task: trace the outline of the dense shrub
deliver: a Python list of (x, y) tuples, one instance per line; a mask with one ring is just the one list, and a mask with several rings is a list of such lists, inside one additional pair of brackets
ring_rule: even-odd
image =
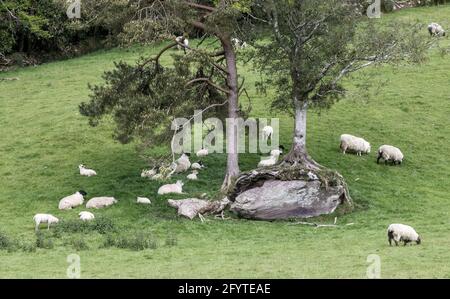
[(39, 232), (36, 232), (36, 247), (38, 248), (49, 249), (53, 249), (54, 245), (53, 239), (51, 238), (50, 233), (41, 231), (37, 231)]
[(83, 238), (79, 237), (76, 237), (70, 241), (70, 245), (72, 245), (75, 250), (79, 251), (84, 250), (88, 250), (89, 248), (88, 244), (86, 242)]
[(116, 231), (116, 227), (114, 223), (111, 219), (104, 217), (99, 217), (91, 221), (84, 222), (79, 220), (69, 220), (61, 221), (55, 228), (53, 232), (55, 237), (59, 237), (65, 233), (80, 233), (97, 232), (101, 234), (104, 234)]
[(137, 251), (147, 249), (157, 249), (157, 242), (151, 233), (141, 232), (136, 232), (134, 233), (130, 233), (122, 234), (118, 235), (112, 234), (107, 235), (103, 244), (103, 247), (107, 248), (110, 247), (115, 247), (125, 249), (129, 249)]

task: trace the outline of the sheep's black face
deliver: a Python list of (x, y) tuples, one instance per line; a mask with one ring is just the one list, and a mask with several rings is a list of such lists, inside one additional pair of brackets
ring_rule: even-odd
[(86, 194), (88, 193), (83, 190), (80, 190), (79, 193), (84, 196), (88, 195)]
[(204, 165), (202, 161), (200, 161), (197, 163), (201, 166), (205, 166)]
[(421, 244), (421, 239), (419, 236), (416, 242), (418, 246), (419, 245)]

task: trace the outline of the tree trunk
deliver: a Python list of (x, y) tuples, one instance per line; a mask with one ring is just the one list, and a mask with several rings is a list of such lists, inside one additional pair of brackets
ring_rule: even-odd
[[(236, 56), (232, 45), (230, 36), (227, 36), (220, 39), (225, 53), (228, 74), (227, 79), (228, 86), (231, 92), (228, 95), (228, 118), (235, 119), (238, 117), (238, 79), (236, 61)], [(232, 125), (227, 127), (227, 147), (228, 151), (227, 162), (227, 168), (225, 178), (221, 188), (223, 192), (226, 192), (231, 184), (233, 178), (240, 174), (238, 159), (238, 136), (235, 125)]]

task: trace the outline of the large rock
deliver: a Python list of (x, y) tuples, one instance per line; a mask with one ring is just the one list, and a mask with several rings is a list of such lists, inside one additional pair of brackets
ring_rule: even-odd
[(351, 204), (351, 200), (348, 195), (345, 183), (340, 175), (330, 171), (314, 173), (303, 169), (273, 169), (255, 171), (242, 175), (237, 181), (234, 190), (230, 196), (232, 202), (231, 210), (241, 217), (252, 219), (265, 220), (270, 220), (296, 218), (306, 218), (333, 213), (340, 204), (347, 203)]

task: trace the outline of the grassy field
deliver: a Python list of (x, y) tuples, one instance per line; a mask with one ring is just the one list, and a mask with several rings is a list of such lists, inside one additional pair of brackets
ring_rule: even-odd
[[(103, 247), (105, 236), (98, 233), (68, 233), (53, 239), (54, 249), (38, 249), (34, 252), (0, 250), (0, 278), (66, 278), (67, 256), (75, 252), (81, 256), (81, 278), (366, 278), (367, 256), (374, 253), (381, 257), (381, 278), (450, 278), (450, 185), (448, 180), (450, 172), (450, 117), (450, 59), (433, 50), (429, 62), (419, 66), (385, 67), (370, 70), (367, 74), (374, 80), (388, 80), (371, 100), (350, 98), (343, 100), (328, 111), (310, 114), (308, 140), (310, 154), (320, 163), (341, 172), (347, 180), (357, 208), (353, 213), (339, 216), (338, 223), (356, 223), (352, 226), (316, 229), (283, 221), (265, 222), (231, 219), (223, 221), (210, 218), (204, 223), (177, 217), (176, 212), (166, 204), (167, 197), (155, 195), (159, 184), (140, 179), (140, 170), (148, 166), (137, 156), (134, 145), (121, 145), (111, 139), (113, 125), (108, 120), (96, 128), (88, 127), (86, 119), (78, 114), (78, 104), (88, 99), (87, 83), (100, 83), (102, 71), (113, 68), (113, 61), (123, 60), (133, 62), (140, 56), (155, 53), (153, 48), (135, 47), (93, 53), (79, 58), (3, 73), (0, 77), (20, 77), (18, 81), (0, 81), (0, 231), (19, 241), (34, 244), (36, 238), (32, 218), (35, 213), (51, 213), (63, 219), (75, 219), (83, 207), (65, 213), (57, 209), (59, 199), (80, 189), (86, 190), (90, 196), (112, 195), (120, 200), (116, 206), (96, 212), (96, 215), (112, 219), (121, 232), (131, 235), (141, 231), (152, 235), (157, 247), (140, 251)], [(402, 149), (406, 157), (404, 165), (398, 168), (375, 164), (375, 152), (368, 156), (341, 155), (338, 150), (338, 139), (343, 132), (362, 136), (371, 142), (373, 150), (382, 144), (394, 144)], [(205, 161), (209, 168), (200, 174), (200, 181), (186, 183), (184, 190), (192, 196), (205, 192), (212, 193), (221, 186), (226, 156), (212, 154)], [(414, 226), (423, 237), (423, 245), (392, 248), (388, 246), (385, 230), (389, 223), (402, 222)], [(405, 10), (388, 16), (417, 19), (425, 23), (436, 21), (449, 28), (450, 5), (439, 8), (425, 8)], [(247, 80), (254, 107), (252, 114), (258, 117), (275, 117), (267, 109), (268, 99), (256, 94), (254, 84), (257, 77), (249, 67), (240, 69)], [(285, 115), (276, 115), (280, 118), (282, 144), (289, 145), (293, 121)], [(81, 162), (98, 170), (98, 177), (86, 178), (79, 176), (77, 167)], [(252, 169), (259, 160), (259, 155), (241, 155), (242, 170)], [(152, 206), (135, 205), (136, 196), (146, 196), (152, 199)], [(74, 243), (82, 238), (89, 248), (81, 251)], [(318, 222), (330, 222), (333, 216), (318, 218)], [(442, 45), (450, 45), (446, 38)], [(366, 75), (353, 81), (364, 80)]]

